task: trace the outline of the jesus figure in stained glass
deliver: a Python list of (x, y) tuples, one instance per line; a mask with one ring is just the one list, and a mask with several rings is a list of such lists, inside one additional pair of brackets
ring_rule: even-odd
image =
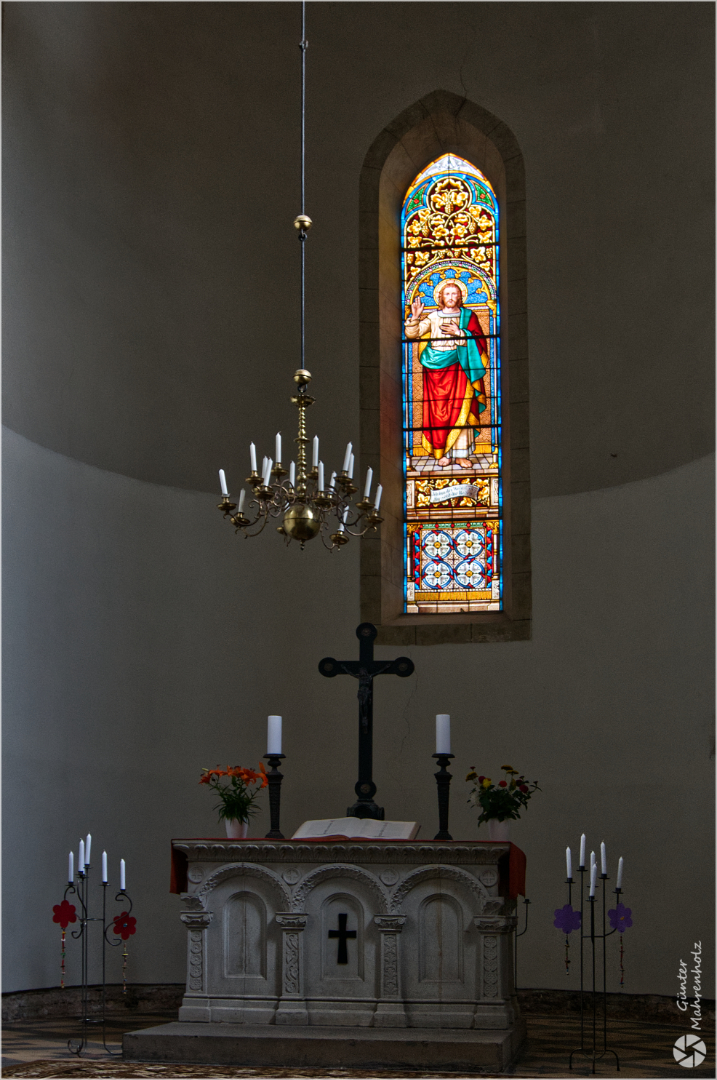
[(445, 467), (453, 459), (464, 469), (474, 468), (469, 456), (474, 450), (475, 435), (472, 429), (480, 426), (480, 415), (486, 408), (486, 396), (483, 378), (490, 364), (486, 340), (476, 313), (464, 305), (468, 290), (462, 281), (453, 278), (438, 285), (433, 293), (438, 309), (425, 314), (424, 302), (419, 297), (411, 303), (411, 314), (405, 324), (406, 337), (410, 340), (419, 339), (419, 360), (423, 373), (423, 438), (425, 450), (432, 455), (439, 467)]

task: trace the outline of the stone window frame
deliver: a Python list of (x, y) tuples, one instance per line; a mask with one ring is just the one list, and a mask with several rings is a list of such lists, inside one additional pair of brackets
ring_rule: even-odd
[[(376, 624), (379, 644), (410, 645), (528, 640), (531, 635), (530, 505), (525, 180), (523, 158), (514, 135), (502, 121), (481, 107), (453, 93), (438, 90), (409, 107), (382, 131), (366, 154), (360, 177), (359, 218), (360, 411), (361, 475), (369, 465), (380, 477), (384, 490), (379, 535), (365, 536), (361, 543), (361, 619)], [(500, 211), (501, 398), (503, 425), (503, 531), (504, 611), (498, 612), (403, 614), (403, 521), (401, 337), (402, 333), (400, 238), (400, 214), (409, 184), (432, 161), (448, 151), (467, 159), (486, 175), (497, 194)]]

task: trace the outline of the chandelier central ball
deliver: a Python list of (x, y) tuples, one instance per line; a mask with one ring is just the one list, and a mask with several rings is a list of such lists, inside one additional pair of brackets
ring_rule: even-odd
[(317, 512), (305, 504), (296, 503), (288, 509), (283, 518), (283, 527), (286, 534), (292, 538), (302, 543), (314, 537), (318, 534), (321, 522)]
[(299, 214), (294, 221), (294, 227), (298, 230), (308, 231), (312, 224), (312, 220), (307, 214)]

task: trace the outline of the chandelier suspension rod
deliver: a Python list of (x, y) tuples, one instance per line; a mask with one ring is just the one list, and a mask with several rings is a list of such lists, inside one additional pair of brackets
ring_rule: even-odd
[[(305, 217), (305, 129), (306, 107), (306, 52), (308, 45), (305, 32), (306, 28), (306, 0), (302, 0), (302, 39), (300, 45), (302, 62), (301, 67), (301, 159), (300, 178), (301, 192), (300, 200), (301, 208), (301, 215)], [(300, 322), (301, 326), (300, 341), (300, 368), (305, 370), (305, 249), (306, 231), (302, 228), (299, 232), (299, 239), (301, 243), (301, 309)]]

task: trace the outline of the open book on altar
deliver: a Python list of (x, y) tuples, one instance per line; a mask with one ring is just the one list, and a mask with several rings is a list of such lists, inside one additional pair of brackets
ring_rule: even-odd
[(327, 838), (386, 839), (413, 840), (417, 835), (421, 825), (415, 822), (391, 821), (381, 821), (373, 819), (361, 819), (354, 817), (344, 817), (344, 818), (307, 821), (303, 823), (291, 839)]

